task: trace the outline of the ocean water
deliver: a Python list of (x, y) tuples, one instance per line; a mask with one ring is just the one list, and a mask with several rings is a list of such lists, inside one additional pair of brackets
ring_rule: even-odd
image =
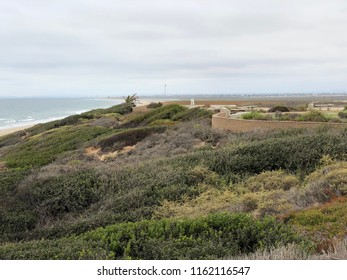
[(0, 99), (0, 129), (6, 129), (14, 127), (18, 127), (37, 124), (63, 118), (70, 115), (77, 114), (90, 110), (100, 108), (107, 108), (123, 102), (123, 99), (103, 99), (81, 98), (25, 98), (21, 99), (17, 98)]

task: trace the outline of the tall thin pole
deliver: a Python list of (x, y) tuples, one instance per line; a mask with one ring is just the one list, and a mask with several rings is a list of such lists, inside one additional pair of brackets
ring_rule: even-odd
[(164, 95), (166, 98), (167, 91), (166, 93), (167, 85), (165, 83), (164, 88)]

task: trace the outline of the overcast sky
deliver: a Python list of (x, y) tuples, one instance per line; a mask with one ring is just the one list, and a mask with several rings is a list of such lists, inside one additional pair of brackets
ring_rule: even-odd
[(166, 83), (168, 94), (217, 93), (347, 92), (347, 0), (194, 0), (39, 0), (0, 0), (0, 96), (96, 96), (123, 95), (132, 93), (145, 94), (162, 94)]

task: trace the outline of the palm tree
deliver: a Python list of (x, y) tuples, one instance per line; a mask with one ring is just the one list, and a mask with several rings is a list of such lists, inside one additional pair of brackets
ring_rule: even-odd
[(133, 105), (134, 106), (135, 106), (135, 102), (138, 101), (138, 97), (137, 94), (132, 94), (134, 95), (129, 95), (125, 97), (123, 96), (125, 103), (129, 104), (132, 103)]

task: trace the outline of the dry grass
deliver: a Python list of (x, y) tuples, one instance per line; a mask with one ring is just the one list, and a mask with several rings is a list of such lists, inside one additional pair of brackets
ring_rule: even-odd
[(200, 196), (196, 198), (180, 204), (176, 202), (168, 201), (167, 200), (163, 201), (161, 205), (155, 212), (153, 216), (156, 218), (164, 218), (175, 217), (179, 218), (190, 217), (190, 218), (208, 215), (211, 213), (228, 211), (233, 212), (240, 212), (242, 208), (238, 205), (233, 203), (236, 199), (236, 194), (233, 193), (227, 190), (209, 189), (207, 191), (203, 192)]
[(114, 159), (117, 163), (124, 164), (135, 162), (141, 162), (154, 159), (171, 157), (193, 151), (200, 148), (205, 148), (207, 149), (211, 147), (218, 146), (224, 141), (226, 141), (226, 133), (213, 131), (209, 125), (208, 120), (202, 120), (198, 121), (189, 121), (180, 123), (168, 128), (164, 133), (153, 133), (137, 143), (135, 149), (123, 154), (122, 157), (117, 157)]
[(336, 242), (336, 245), (329, 250), (320, 254), (308, 254), (301, 250), (299, 246), (294, 244), (290, 244), (276, 248), (270, 250), (270, 251), (265, 250), (260, 250), (248, 255), (243, 255), (236, 258), (236, 259), (241, 260), (347, 260), (347, 240), (343, 241)]
[(241, 189), (245, 192), (250, 192), (248, 191), (255, 192), (267, 191), (278, 190), (288, 190), (294, 187), (299, 187), (300, 183), (299, 179), (293, 175), (288, 174), (281, 170), (276, 171), (267, 171), (255, 176), (252, 176), (241, 185)]
[[(201, 193), (198, 197), (184, 199), (179, 203), (164, 200), (155, 212), (154, 218), (189, 217), (196, 217), (218, 212), (229, 212), (233, 213), (242, 212), (250, 213), (254, 216), (259, 218), (269, 215), (275, 216), (291, 221), (300, 232), (312, 238), (319, 246), (319, 251), (327, 251), (334, 243), (334, 238), (342, 239), (346, 232), (345, 211), (346, 197), (342, 191), (345, 186), (346, 177), (343, 172), (339, 173), (347, 164), (342, 162), (338, 163), (335, 162), (319, 169), (308, 176), (302, 184), (295, 176), (280, 171), (263, 173), (249, 178), (245, 181), (235, 185), (226, 186), (217, 178), (209, 182), (205, 177), (200, 186)], [(208, 178), (213, 176), (209, 174)]]
[(333, 162), (333, 163), (323, 167), (314, 172), (307, 177), (306, 181), (308, 185), (318, 185), (323, 189), (321, 190), (327, 194), (325, 195), (332, 195), (339, 196), (347, 194), (347, 162)]
[(99, 147), (89, 147), (85, 149), (85, 153), (84, 154), (89, 157), (92, 157), (99, 160), (100, 161), (104, 161), (111, 160), (120, 155), (128, 153), (132, 151), (136, 148), (136, 145), (132, 145), (134, 146), (124, 146), (121, 150), (112, 152), (102, 152), (101, 148)]

